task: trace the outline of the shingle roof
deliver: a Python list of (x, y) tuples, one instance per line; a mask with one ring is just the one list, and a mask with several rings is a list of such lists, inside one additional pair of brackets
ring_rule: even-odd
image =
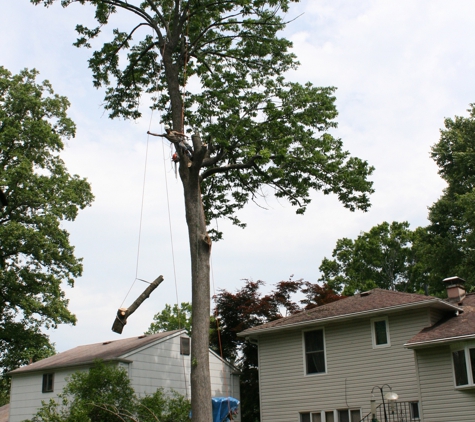
[(147, 335), (112, 341), (106, 341), (106, 342), (80, 346), (28, 365), (9, 372), (9, 374), (17, 374), (38, 371), (50, 370), (56, 368), (84, 365), (89, 364), (98, 359), (105, 361), (118, 360), (128, 353), (142, 347), (182, 332), (184, 330), (176, 330), (174, 331), (164, 332), (151, 335)]
[(430, 327), (425, 328), (407, 342), (405, 346), (411, 348), (425, 346), (433, 344), (445, 343), (468, 338), (475, 338), (475, 294), (469, 294), (464, 298), (462, 308), (463, 312), (449, 317), (442, 320)]
[(0, 422), (8, 422), (9, 420), (9, 418), (10, 404), (3, 405), (5, 406), (0, 407)]
[(250, 328), (238, 334), (240, 336), (246, 336), (259, 334), (266, 331), (289, 328), (295, 325), (303, 325), (326, 320), (339, 319), (374, 313), (396, 309), (411, 307), (432, 306), (447, 310), (451, 309), (456, 310), (460, 308), (441, 299), (430, 296), (392, 291), (381, 289), (373, 289), (373, 290), (352, 296), (324, 305), (264, 324), (256, 327)]

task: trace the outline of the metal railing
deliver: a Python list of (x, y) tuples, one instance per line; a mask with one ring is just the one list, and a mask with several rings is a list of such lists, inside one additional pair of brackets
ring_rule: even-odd
[(391, 404), (385, 403), (385, 409), (381, 403), (376, 409), (375, 419), (372, 418), (372, 414), (370, 413), (363, 418), (360, 422), (420, 422), (419, 414), (418, 409), (416, 412), (413, 406), (418, 404), (411, 402), (399, 402), (389, 403)]

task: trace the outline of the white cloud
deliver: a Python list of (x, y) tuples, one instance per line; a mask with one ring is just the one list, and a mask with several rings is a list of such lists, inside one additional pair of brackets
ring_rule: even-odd
[[(272, 283), (285, 279), (291, 274), (315, 282), (318, 278), (318, 267), (324, 255), (329, 257), (338, 237), (353, 237), (383, 221), (408, 220), (413, 227), (426, 224), (427, 207), (439, 196), (444, 185), (429, 155), (430, 146), (437, 142), (444, 117), (464, 114), (469, 103), (475, 101), (475, 5), (472, 1), (410, 0), (358, 1), (308, 0), (291, 6), (288, 20), (304, 12), (284, 33), (294, 42), (294, 50), (303, 66), (289, 76), (300, 82), (312, 81), (317, 86), (336, 86), (339, 128), (334, 135), (342, 138), (347, 149), (375, 166), (373, 205), (368, 213), (349, 213), (333, 198), (318, 194), (304, 216), (297, 216), (289, 205), (270, 200), (268, 212), (250, 204), (241, 214), (248, 227), (245, 231), (219, 221), (226, 238), (213, 246), (214, 288), (238, 289), (242, 278), (262, 279)], [(28, 1), (15, 2), (0, 0), (3, 12), (0, 17), (2, 64), (14, 73), (25, 67), (38, 67), (42, 77), (50, 80), (57, 93), (68, 96), (72, 104), (71, 115), (78, 126), (77, 138), (69, 142), (63, 156), (70, 170), (90, 179), (96, 198), (93, 206), (81, 212), (76, 222), (67, 225), (78, 255), (84, 257), (84, 276), (66, 293), (78, 318), (77, 327), (62, 327), (50, 335), (60, 351), (81, 344), (115, 338), (110, 329), (115, 313), (135, 278), (145, 150), (151, 115), (144, 103), (144, 118), (137, 123), (109, 120), (101, 107), (103, 91), (93, 89), (87, 63), (89, 51), (72, 47), (75, 37), (74, 27), (77, 23), (90, 21), (91, 9), (77, 5), (63, 9), (57, 4), (49, 9), (31, 6)], [(150, 280), (163, 273), (165, 281), (133, 316), (124, 330), (124, 336), (138, 335), (147, 329), (152, 315), (162, 309), (165, 303), (176, 303), (176, 293), (169, 231), (165, 179), (167, 174), (179, 300), (190, 300), (190, 269), (187, 232), (184, 217), (182, 187), (174, 178), (166, 147), (164, 162), (161, 141), (151, 138), (150, 143), (138, 277)], [(144, 286), (138, 282), (127, 301), (132, 301)], [(153, 130), (160, 130), (160, 116), (155, 114), (152, 123)], [(127, 18), (119, 14), (113, 18), (119, 23)]]

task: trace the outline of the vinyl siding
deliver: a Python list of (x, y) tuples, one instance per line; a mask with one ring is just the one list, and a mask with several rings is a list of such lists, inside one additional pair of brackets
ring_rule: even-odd
[(190, 397), (190, 356), (180, 355), (180, 336), (175, 336), (165, 341), (163, 341), (139, 351), (126, 355), (126, 358), (133, 361), (129, 366), (129, 376), (133, 388), (137, 395), (142, 396), (146, 394), (153, 394), (158, 388), (162, 388), (167, 392), (173, 389), (181, 395)]
[(449, 421), (468, 422), (473, 422), (475, 419), (475, 389), (467, 389), (465, 390), (455, 389), (450, 347), (448, 346), (439, 346), (439, 347), (416, 350), (416, 356), (421, 387), (422, 407), (424, 422), (445, 422)]
[(429, 311), (429, 316), (430, 320), (428, 326), (430, 326), (434, 324), (440, 320), (445, 316), (447, 312), (440, 309), (433, 309), (432, 307)]
[[(329, 410), (350, 408), (355, 409), (362, 408), (362, 417), (369, 412), (370, 393), (373, 386), (378, 385), (389, 384), (403, 401), (419, 399), (413, 352), (404, 348), (404, 343), (428, 324), (429, 317), (427, 309), (378, 315), (388, 317), (390, 342), (390, 347), (373, 348), (370, 318), (355, 319), (340, 324), (334, 323), (323, 326), (315, 325), (314, 329), (325, 328), (326, 374), (304, 375), (304, 355), (302, 329), (296, 329), (274, 334), (261, 335), (259, 339), (259, 348), (261, 404), (261, 422), (290, 422), (299, 420), (299, 412)], [(378, 390), (374, 397), (379, 402), (380, 394)]]
[[(132, 354), (127, 355), (127, 359), (133, 360), (133, 363), (129, 364), (129, 375), (133, 388), (138, 395), (153, 394), (158, 388), (162, 388), (166, 391), (174, 390), (185, 397), (191, 397), (190, 372), (191, 374), (190, 356), (180, 355), (180, 338), (177, 336), (166, 341)], [(210, 369), (211, 391), (212, 397), (225, 396), (231, 396), (239, 399), (239, 379), (231, 374), (232, 368), (214, 354), (210, 352)]]
[[(58, 394), (61, 393), (67, 382), (66, 379), (73, 373), (81, 369), (77, 367), (69, 370), (45, 371), (45, 373), (54, 372), (54, 392), (42, 393), (42, 387), (43, 373), (24, 374), (12, 376), (10, 403), (10, 411), (9, 422), (20, 422), (31, 418), (41, 406), (41, 401), (49, 402), (50, 399), (56, 399)], [(83, 371), (87, 368), (82, 368)]]
[[(158, 388), (163, 388), (166, 393), (173, 389), (188, 398), (191, 396), (190, 379), (190, 356), (180, 355), (180, 336), (178, 335), (123, 356), (132, 362), (128, 364), (119, 363), (128, 373), (133, 388), (137, 395), (153, 394)], [(43, 373), (30, 373), (12, 376), (10, 416), (9, 422), (20, 422), (33, 416), (41, 405), (41, 400), (48, 401), (62, 391), (67, 382), (66, 378), (79, 369), (76, 367), (69, 370), (55, 370), (54, 393), (42, 393), (42, 379)], [(233, 368), (224, 362), (216, 355), (210, 352), (210, 369), (212, 396), (230, 396), (240, 399), (239, 388), (239, 379), (236, 375), (232, 375)], [(88, 370), (84, 366), (82, 370)]]

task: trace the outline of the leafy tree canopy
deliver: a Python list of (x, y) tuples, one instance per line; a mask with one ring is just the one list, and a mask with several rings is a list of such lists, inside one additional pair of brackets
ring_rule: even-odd
[(471, 104), (468, 117), (457, 116), (453, 119), (445, 118), (445, 129), (441, 130), (441, 134), (439, 142), (433, 146), (431, 155), (439, 167), (439, 174), (447, 183), (442, 196), (429, 209), (429, 217), (430, 223), (426, 229), (425, 244), (425, 262), (430, 274), (430, 283), (443, 290), (442, 278), (457, 275), (467, 280), (467, 288), (475, 288), (475, 282), (474, 274), (475, 268), (475, 130), (475, 104)]
[[(105, 26), (119, 10), (129, 11), (130, 28), (114, 29), (110, 40), (93, 52), (89, 63), (96, 87), (106, 86), (105, 106), (113, 117), (136, 118), (140, 116), (138, 105), (144, 91), (154, 95), (154, 106), (162, 111), (164, 121), (171, 121), (175, 130), (197, 128), (207, 143), (207, 149), (195, 144), (194, 166), (201, 170), (200, 177), (207, 222), (222, 217), (230, 218), (235, 224), (242, 225), (235, 212), (250, 201), (257, 200), (262, 186), (270, 187), (279, 198), (287, 198), (302, 214), (310, 202), (311, 189), (336, 194), (346, 208), (366, 210), (369, 206), (368, 194), (372, 192), (372, 183), (366, 180), (373, 170), (366, 162), (351, 156), (343, 148), (342, 142), (328, 133), (336, 124), (334, 88), (318, 88), (309, 83), (303, 85), (285, 80), (282, 75), (288, 70), (297, 67), (295, 56), (289, 52), (292, 43), (276, 34), (286, 26), (279, 12), (288, 12), (290, 0), (190, 1), (158, 1), (84, 0), (79, 3), (94, 5), (98, 25), (93, 28), (77, 25), (79, 37), (75, 45), (90, 48), (95, 46), (94, 39), (104, 32)], [(199, 92), (187, 91), (187, 80), (197, 81)], [(55, 0), (30, 0), (36, 4), (51, 5)], [(66, 7), (76, 1), (62, 0), (61, 4)]]
[(181, 329), (185, 329), (191, 337), (192, 321), (192, 308), (190, 302), (182, 302), (180, 307), (176, 304), (172, 305), (166, 304), (164, 309), (160, 312), (153, 316), (153, 320), (145, 334), (153, 334), (161, 332), (171, 331)]
[(346, 295), (350, 295), (377, 287), (387, 289), (406, 291), (413, 291), (421, 286), (415, 286), (411, 278), (413, 263), (412, 245), (414, 234), (409, 228), (409, 223), (405, 222), (400, 223), (396, 222), (390, 223), (385, 222), (372, 228), (367, 232), (362, 233), (354, 240), (343, 238), (338, 240), (332, 253), (333, 259), (324, 258), (319, 268), (322, 274), (319, 280), (325, 282), (333, 289)]
[(82, 271), (81, 260), (74, 256), (74, 248), (69, 242), (68, 232), (60, 227), (61, 220), (74, 220), (78, 211), (91, 203), (93, 199), (89, 184), (77, 175), (70, 175), (59, 155), (64, 146), (62, 141), (75, 135), (75, 126), (66, 113), (69, 103), (67, 99), (54, 93), (48, 80), (38, 84), (35, 80), (38, 74), (37, 70), (24, 70), (14, 76), (6, 68), (0, 67), (0, 185), (8, 204), (0, 209), (0, 283), (1, 289), (0, 312), (0, 367), (4, 370), (11, 370), (32, 360), (40, 359), (54, 352), (47, 337), (41, 332), (41, 328), (54, 328), (61, 323), (75, 323), (75, 318), (67, 308), (68, 302), (60, 286), (63, 282), (73, 285), (75, 278), (80, 276)]

